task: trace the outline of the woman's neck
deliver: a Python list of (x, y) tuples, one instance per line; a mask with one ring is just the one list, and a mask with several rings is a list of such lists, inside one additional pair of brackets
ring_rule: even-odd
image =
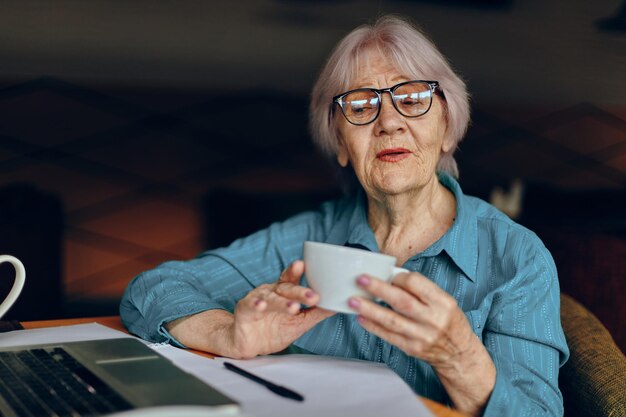
[(435, 175), (432, 180), (424, 186), (410, 192), (394, 195), (387, 195), (380, 199), (368, 196), (368, 221), (374, 233), (381, 252), (394, 256), (398, 259), (398, 265), (402, 265), (410, 257), (426, 249), (435, 242), (452, 226), (456, 213), (456, 202), (453, 194), (445, 187), (439, 183), (438, 179)]

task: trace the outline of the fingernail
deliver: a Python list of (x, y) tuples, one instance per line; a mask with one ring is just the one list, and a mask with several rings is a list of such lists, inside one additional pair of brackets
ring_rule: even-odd
[(358, 315), (360, 316), (357, 316), (357, 321), (361, 324), (365, 323), (366, 321), (366, 319), (362, 316)]
[(305, 294), (306, 298), (313, 298), (315, 296), (315, 292), (311, 290), (307, 290)]
[(362, 286), (367, 286), (369, 285), (371, 281), (370, 278), (364, 275), (362, 275), (357, 278), (357, 283)]
[(259, 298), (258, 298), (254, 301), (254, 305), (257, 306), (261, 303), (262, 300)]
[(289, 308), (296, 304), (296, 302), (294, 301), (290, 301), (287, 303), (287, 307)]
[(348, 301), (348, 305), (352, 308), (356, 308), (360, 307), (360, 300), (357, 299), (353, 297), (351, 297)]

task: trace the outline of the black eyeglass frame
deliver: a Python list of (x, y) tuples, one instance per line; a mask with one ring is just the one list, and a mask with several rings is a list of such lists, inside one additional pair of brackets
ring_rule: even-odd
[[(422, 116), (428, 112), (432, 106), (433, 96), (440, 87), (438, 81), (428, 80), (409, 80), (390, 87), (381, 89), (369, 88), (360, 88), (347, 91), (333, 97), (332, 100), (331, 112), (334, 111), (334, 106), (338, 105), (345, 119), (351, 124), (359, 126), (363, 126), (375, 122), (379, 116), (382, 105), (382, 94), (386, 92), (389, 93), (394, 107), (398, 113), (405, 117), (414, 118)], [(416, 83), (416, 82), (428, 84), (431, 92), (430, 102), (428, 108), (421, 114), (413, 116), (404, 114), (398, 108), (395, 100), (394, 99), (394, 93), (396, 89), (407, 84)], [(357, 91), (371, 91), (376, 93), (380, 104), (378, 106), (377, 112), (373, 119), (365, 123), (353, 123), (346, 115), (342, 105), (342, 99), (346, 96)]]

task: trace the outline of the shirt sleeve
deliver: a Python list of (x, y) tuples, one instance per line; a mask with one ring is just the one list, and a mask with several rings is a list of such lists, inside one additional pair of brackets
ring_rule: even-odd
[(302, 256), (302, 248), (304, 240), (318, 240), (324, 229), (320, 223), (321, 212), (307, 212), (280, 223), (276, 223), (245, 238), (239, 239), (227, 247), (208, 251), (189, 261), (170, 261), (137, 276), (129, 284), (121, 300), (120, 315), (125, 326), (130, 332), (146, 340), (154, 342), (169, 342), (182, 347), (164, 328), (165, 323), (210, 309), (220, 309), (233, 312), (237, 302), (251, 290), (259, 285), (276, 281), (285, 267)]
[(491, 305), (483, 334), (483, 341), (494, 362), (497, 371), (495, 386), (484, 412), (484, 417), (507, 416), (563, 416), (563, 401), (558, 385), (559, 367), (566, 361), (569, 354), (560, 321), (560, 293), (556, 269), (551, 255), (535, 235), (529, 233), (524, 235), (521, 244), (511, 245), (518, 250), (512, 250), (504, 261), (514, 272), (514, 278), (506, 284), (489, 295)]

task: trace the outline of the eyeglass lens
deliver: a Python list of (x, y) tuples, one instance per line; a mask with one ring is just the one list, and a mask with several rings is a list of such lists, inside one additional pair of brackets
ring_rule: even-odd
[[(411, 82), (392, 89), (393, 93), (392, 95), (394, 106), (398, 112), (407, 117), (414, 117), (419, 116), (427, 112), (430, 108), (432, 97), (432, 92), (431, 87), (428, 83), (422, 82)], [(375, 90), (369, 89), (360, 89), (352, 92), (343, 97), (341, 101), (342, 110), (345, 116), (351, 123), (358, 124), (365, 124), (369, 123), (375, 119), (379, 113), (380, 101), (381, 98)]]

